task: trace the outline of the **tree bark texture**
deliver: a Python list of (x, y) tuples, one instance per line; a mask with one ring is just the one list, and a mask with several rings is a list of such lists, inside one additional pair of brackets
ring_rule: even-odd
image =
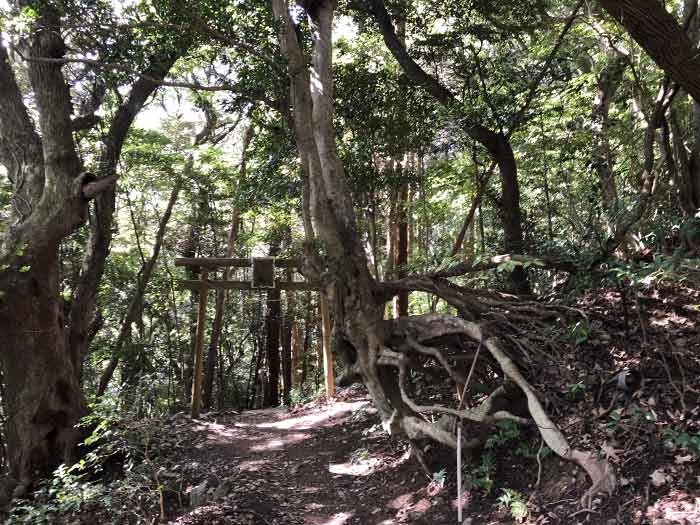
[(669, 76), (686, 90), (695, 101), (700, 103), (700, 57), (691, 39), (673, 16), (666, 9), (660, 0), (599, 0), (602, 7), (619, 23), (623, 26), (632, 37)]
[[(14, 187), (12, 214), (0, 239), (0, 351), (8, 414), (7, 430), (10, 474), (7, 485), (16, 485), (14, 495), (21, 495), (37, 477), (50, 473), (53, 468), (70, 457), (78, 435), (74, 426), (88, 411), (79, 380), (82, 361), (95, 331), (95, 299), (109, 244), (109, 222), (112, 212), (113, 175), (124, 139), (135, 116), (157, 86), (157, 82), (137, 80), (124, 104), (118, 108), (105, 139), (105, 151), (101, 156), (98, 183), (93, 183), (95, 176), (85, 172), (76, 150), (73, 132), (71, 93), (62, 73), (60, 58), (65, 56), (66, 46), (61, 36), (60, 13), (49, 3), (37, 7), (38, 15), (31, 28), (26, 52), (29, 81), (38, 127), (34, 128), (13, 72), (7, 50), (0, 44), (0, 160), (7, 168)], [(105, 235), (96, 253), (92, 239), (86, 251), (86, 262), (72, 298), (68, 319), (64, 320), (64, 308), (59, 281), (58, 251), (60, 242), (86, 222), (90, 199), (94, 198), (96, 215), (106, 218), (91, 235)], [(170, 61), (158, 60), (159, 69), (150, 73), (165, 75), (179, 53), (174, 53)]]

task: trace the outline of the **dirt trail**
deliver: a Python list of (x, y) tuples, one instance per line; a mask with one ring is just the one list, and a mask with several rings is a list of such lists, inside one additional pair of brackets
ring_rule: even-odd
[(285, 409), (256, 410), (207, 418), (190, 426), (195, 442), (195, 451), (189, 459), (209, 473), (205, 502), (174, 522), (180, 524), (248, 523), (253, 524), (303, 524), (326, 525), (422, 523), (419, 515), (436, 503), (446, 503), (442, 498), (431, 501), (419, 495), (426, 485), (426, 479), (404, 452), (402, 443), (390, 440), (374, 422), (373, 410), (366, 399), (352, 399), (292, 412)]

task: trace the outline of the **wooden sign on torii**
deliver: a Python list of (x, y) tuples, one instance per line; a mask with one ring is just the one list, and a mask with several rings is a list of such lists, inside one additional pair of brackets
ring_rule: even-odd
[[(202, 387), (204, 334), (205, 330), (207, 301), (209, 289), (222, 290), (261, 290), (276, 289), (289, 291), (318, 290), (318, 288), (306, 282), (276, 279), (275, 268), (295, 269), (300, 267), (301, 263), (300, 259), (287, 259), (272, 257), (242, 258), (215, 258), (177, 258), (174, 265), (200, 269), (200, 280), (182, 280), (179, 285), (180, 289), (185, 289), (199, 291), (199, 304), (197, 320), (195, 346), (195, 362), (192, 392), (191, 414), (193, 418), (199, 417), (201, 405)], [(327, 299), (324, 294), (320, 294), (320, 307), (322, 319), (322, 338), (325, 384), (327, 398), (333, 397), (334, 384), (330, 338), (331, 327)], [(221, 280), (209, 280), (209, 272), (225, 267), (252, 268), (252, 279), (247, 281)]]

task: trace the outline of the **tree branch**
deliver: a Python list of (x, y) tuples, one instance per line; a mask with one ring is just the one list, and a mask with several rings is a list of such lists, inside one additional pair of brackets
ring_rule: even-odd
[(659, 0), (601, 0), (600, 4), (615, 20), (623, 26), (637, 43), (642, 47), (661, 69), (686, 90), (696, 102), (700, 103), (700, 55), (688, 35)]
[[(36, 206), (43, 191), (44, 181), (42, 146), (41, 140), (30, 118), (14, 75), (6, 48), (0, 42), (0, 162), (6, 167), (17, 197), (26, 201), (30, 207)], [(21, 221), (21, 215), (16, 212), (12, 222), (17, 222)], [(34, 165), (36, 169), (29, 169)]]
[(79, 369), (88, 350), (90, 341), (89, 327), (96, 308), (98, 284), (103, 274), (112, 238), (112, 222), (115, 208), (117, 169), (118, 160), (128, 132), (136, 116), (159, 86), (174, 64), (190, 45), (186, 40), (179, 48), (154, 56), (148, 66), (133, 85), (128, 97), (118, 108), (105, 137), (99, 161), (98, 172), (99, 178), (84, 189), (83, 196), (87, 198), (94, 197), (94, 211), (90, 226), (90, 235), (83, 260), (80, 277), (75, 289), (70, 312), (70, 326), (69, 345), (75, 365)]
[[(65, 201), (72, 197), (65, 192), (70, 191), (70, 182), (81, 172), (81, 163), (78, 157), (72, 133), (65, 132), (72, 129), (71, 119), (72, 102), (69, 88), (62, 73), (60, 63), (51, 61), (38, 61), (29, 64), (28, 72), (37, 106), (42, 137), (45, 175), (49, 181), (45, 186), (45, 190), (56, 194), (52, 200)], [(46, 4), (41, 7), (38, 20), (33, 24), (29, 48), (33, 56), (59, 59), (63, 57), (66, 47), (61, 35), (60, 16), (56, 7)]]

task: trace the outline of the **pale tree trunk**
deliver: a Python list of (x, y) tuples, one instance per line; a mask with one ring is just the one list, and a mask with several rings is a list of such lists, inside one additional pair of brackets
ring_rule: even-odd
[[(215, 365), (220, 350), (226, 294), (226, 290), (217, 290), (215, 306), (215, 311), (203, 380), (203, 408), (210, 409), (213, 396), (213, 382)], [(239, 232), (241, 211), (238, 199), (238, 188), (247, 178), (247, 165), (248, 149), (254, 135), (254, 127), (252, 123), (244, 131), (239, 175), (234, 194), (236, 201), (233, 206), (231, 222), (224, 256), (230, 259), (233, 255)], [(222, 279), (229, 280), (231, 271), (230, 267), (224, 267)]]
[[(122, 348), (129, 338), (132, 326), (141, 316), (144, 296), (149, 282), (158, 260), (168, 224), (182, 185), (182, 179), (178, 178), (170, 195), (165, 211), (160, 220), (156, 234), (152, 253), (148, 260), (143, 262), (137, 281), (135, 290), (130, 302), (112, 351), (112, 357), (101, 374), (96, 394), (99, 398), (104, 394), (122, 357)], [(190, 170), (192, 161), (188, 159), (188, 164), (185, 168), (185, 172)]]
[[(299, 45), (285, 0), (273, 0), (274, 15), (281, 21), (280, 34), (282, 50), (288, 61), (288, 67), (295, 73), (291, 76), (296, 138), (300, 156), (308, 160), (309, 178), (312, 189), (312, 207), (323, 220), (315, 222), (314, 227), (320, 239), (327, 247), (328, 257), (327, 263), (337, 280), (332, 287), (334, 322), (358, 351), (358, 364), (366, 384), (383, 419), (389, 420), (393, 410), (384, 392), (375, 358), (380, 344), (377, 333), (371, 328), (381, 321), (383, 308), (378, 306), (372, 295), (372, 278), (369, 272), (363, 247), (356, 228), (354, 212), (342, 165), (337, 157), (333, 124), (333, 94), (331, 70), (331, 30), (333, 14), (333, 3), (325, 1), (317, 2), (309, 13), (314, 41), (314, 50), (310, 75), (306, 66), (307, 61)], [(325, 296), (332, 292), (329, 286)]]
[[(138, 80), (110, 123), (100, 161), (100, 180), (84, 172), (73, 137), (72, 104), (70, 90), (62, 74), (60, 61), (50, 61), (65, 56), (66, 47), (61, 37), (60, 15), (52, 6), (43, 3), (24, 52), (30, 59), (27, 67), (39, 128), (38, 133), (29, 117), (5, 47), (0, 44), (0, 162), (7, 167), (14, 189), (11, 225), (0, 237), (0, 327), (0, 357), (3, 373), (7, 419), (6, 428), (10, 476), (4, 480), (1, 500), (12, 494), (22, 495), (36, 478), (49, 473), (56, 465), (70, 460), (78, 434), (75, 425), (88, 410), (80, 383), (81, 366), (90, 339), (95, 333), (95, 298), (109, 243), (110, 201), (114, 186), (114, 171), (125, 136), (135, 116), (158, 85), (153, 81)], [(86, 263), (73, 297), (68, 323), (63, 317), (64, 306), (59, 283), (59, 246), (62, 240), (86, 222), (89, 200), (96, 198), (96, 222), (86, 252)], [(149, 69), (149, 76), (164, 76), (178, 55), (169, 62), (158, 56), (157, 67)], [(107, 235), (97, 243), (94, 235)]]
[[(453, 448), (460, 446), (453, 434), (430, 423), (421, 413), (434, 411), (434, 407), (420, 407), (409, 398), (403, 386), (408, 359), (406, 349), (434, 356), (454, 375), (436, 348), (427, 347), (422, 343), (449, 333), (458, 333), (482, 342), (507, 377), (517, 384), (527, 398), (529, 410), (547, 445), (557, 454), (584, 467), (595, 483), (587, 497), (600, 490), (614, 490), (614, 476), (608, 464), (591, 454), (572, 449), (544, 411), (531, 386), (522, 376), (511, 359), (501, 350), (495, 337), (484, 336), (478, 324), (447, 316), (418, 316), (382, 321), (384, 305), (399, 289), (426, 290), (441, 286), (434, 280), (407, 279), (381, 285), (372, 279), (356, 224), (350, 193), (335, 147), (335, 131), (333, 127), (333, 98), (331, 36), (334, 2), (321, 0), (312, 4), (307, 10), (313, 47), (310, 76), (305, 75), (306, 61), (285, 0), (272, 0), (274, 13), (279, 22), (281, 47), (289, 67), (296, 131), (303, 131), (296, 137), (300, 155), (313, 163), (315, 157), (321, 170), (310, 172), (309, 179), (317, 200), (314, 206), (325, 220), (314, 225), (320, 241), (327, 247), (323, 261), (306, 245), (303, 269), (309, 277), (326, 287), (336, 326), (357, 352), (357, 366), (384, 426), (390, 432), (402, 431), (412, 440), (427, 437)], [(448, 294), (455, 303), (459, 294), (453, 287), (445, 285), (441, 293)], [(481, 422), (494, 420), (487, 412), (475, 415)], [(466, 316), (465, 303), (461, 303), (462, 310)], [(312, 130), (312, 139), (304, 133)], [(408, 280), (417, 284), (408, 287)], [(331, 274), (332, 281), (325, 280)]]

